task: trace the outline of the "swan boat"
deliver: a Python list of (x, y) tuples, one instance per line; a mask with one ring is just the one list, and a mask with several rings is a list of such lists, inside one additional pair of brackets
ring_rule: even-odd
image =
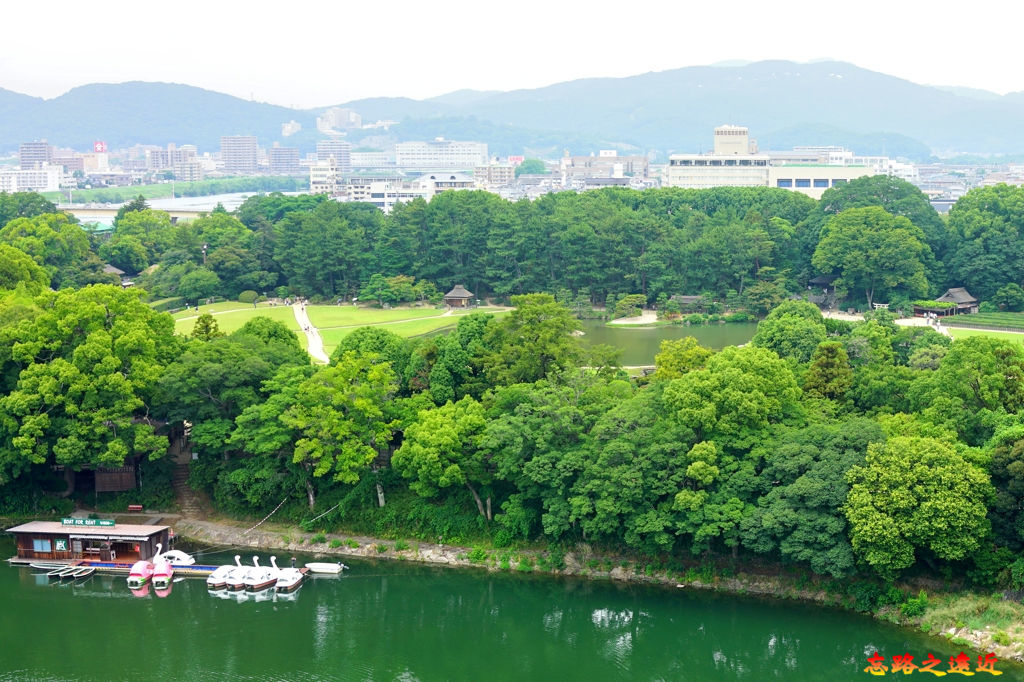
[(153, 572), (151, 577), (154, 587), (158, 589), (165, 589), (171, 582), (173, 575), (173, 567), (166, 555), (161, 553), (162, 545), (158, 543), (155, 556), (153, 558)]
[(232, 575), (235, 570), (244, 570), (240, 563), (240, 556), (235, 554), (235, 564), (227, 564), (219, 566), (207, 578), (207, 587), (211, 590), (219, 590), (225, 588), (228, 580)]
[(259, 569), (258, 556), (253, 556), (253, 567), (240, 567), (236, 570), (232, 572), (230, 576), (226, 579), (226, 587), (230, 590), (244, 590), (246, 586), (246, 580), (250, 573)]
[(251, 591), (260, 591), (275, 586), (278, 579), (279, 571), (276, 566), (276, 557), (271, 556), (271, 562), (274, 567), (260, 567), (254, 556), (254, 564), (256, 564), (256, 570), (249, 570), (244, 581), (246, 590)]
[(278, 571), (278, 576), (275, 587), (280, 592), (289, 592), (299, 587), (304, 577), (303, 572), (294, 567), (278, 568), (273, 556), (271, 562)]

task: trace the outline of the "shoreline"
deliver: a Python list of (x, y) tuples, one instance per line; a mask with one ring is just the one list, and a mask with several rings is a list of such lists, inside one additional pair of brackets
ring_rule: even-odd
[[(407, 540), (390, 540), (343, 533), (311, 533), (294, 526), (271, 524), (252, 529), (225, 519), (216, 521), (181, 518), (173, 524), (178, 538), (224, 548), (276, 549), (309, 554), (409, 561), (458, 568), (482, 568), (492, 572), (513, 571), (661, 585), (683, 589), (709, 590), (729, 594), (802, 601), (820, 605), (853, 610), (849, 595), (830, 593), (826, 586), (834, 581), (821, 576), (817, 581), (801, 575), (759, 574), (745, 567), (728, 576), (709, 574), (695, 567), (681, 574), (635, 561), (591, 551), (589, 545), (581, 544), (559, 556), (549, 551), (533, 549), (485, 549)], [(882, 606), (868, 613), (874, 618), (943, 638), (952, 644), (984, 653), (993, 652), (1002, 660), (1024, 663), (1024, 644), (1000, 644), (995, 640), (1006, 633), (991, 628), (971, 629), (960, 623), (937, 630), (922, 627), (923, 617), (907, 618), (895, 606)]]

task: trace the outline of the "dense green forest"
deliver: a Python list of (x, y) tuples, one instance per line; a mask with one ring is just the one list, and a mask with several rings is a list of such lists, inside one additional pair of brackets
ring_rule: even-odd
[[(65, 484), (50, 465), (79, 468), (140, 459), (151, 496), (166, 494), (165, 433), (188, 423), (195, 453), (191, 481), (227, 513), (260, 517), (284, 502), (279, 515), (301, 522), (322, 515), (315, 526), (461, 542), (573, 544), (581, 541), (673, 561), (683, 557), (745, 557), (801, 566), (834, 579), (866, 574), (888, 580), (914, 572), (1024, 589), (1024, 457), (1024, 346), (978, 336), (955, 342), (927, 327), (899, 328), (884, 311), (855, 324), (824, 317), (814, 304), (792, 299), (812, 273), (831, 272), (852, 300), (932, 296), (950, 284), (965, 285), (983, 300), (1020, 285), (1024, 190), (1003, 186), (971, 191), (943, 221), (916, 190), (897, 181), (877, 177), (828, 192), (821, 202), (776, 189), (559, 194), (530, 203), (511, 203), (477, 192), (450, 193), (382, 215), (371, 207), (276, 195), (249, 200), (235, 215), (220, 213), (176, 227), (140, 202), (125, 208), (110, 239), (101, 242), (35, 195), (0, 195), (0, 496), (8, 512), (32, 514), (60, 508)], [(149, 271), (140, 280), (158, 295), (280, 287), (302, 295), (332, 297), (354, 293), (374, 275), (404, 275), (506, 297), (515, 309), (505, 317), (468, 314), (449, 335), (405, 340), (382, 328), (364, 328), (345, 337), (326, 366), (313, 366), (287, 327), (261, 317), (226, 336), (206, 317), (189, 339), (174, 335), (172, 319), (142, 302), (143, 291), (102, 284), (102, 260)], [(664, 343), (652, 376), (633, 379), (619, 368), (612, 348), (585, 351), (574, 334), (576, 318), (550, 291), (564, 290), (599, 301), (610, 294), (640, 293), (655, 302), (661, 294), (708, 292), (741, 305), (770, 308), (750, 345), (714, 353), (689, 339)]]

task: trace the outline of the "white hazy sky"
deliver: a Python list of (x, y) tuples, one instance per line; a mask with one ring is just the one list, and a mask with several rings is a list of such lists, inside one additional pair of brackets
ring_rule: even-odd
[(183, 83), (286, 106), (317, 107), (370, 96), (429, 97), (464, 88), (499, 90), (537, 87), (582, 77), (621, 76), (731, 60), (787, 59), (797, 61), (832, 58), (920, 83), (972, 87), (1003, 93), (1024, 90), (1020, 51), (1024, 4), (1016, 0), (979, 0), (973, 3), (911, 0), (719, 1), (527, 0), (496, 2), (460, 0), (351, 0), (282, 2), (222, 0), (178, 0), (158, 6), (145, 0), (50, 1), (0, 3), (0, 87), (49, 99), (85, 83), (139, 80)]

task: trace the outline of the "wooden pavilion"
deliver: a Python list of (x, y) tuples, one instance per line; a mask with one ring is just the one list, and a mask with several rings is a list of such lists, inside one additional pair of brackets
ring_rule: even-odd
[(949, 289), (941, 296), (934, 300), (938, 305), (931, 307), (914, 303), (914, 316), (923, 316), (929, 313), (939, 317), (961, 314), (975, 313), (979, 311), (978, 300), (971, 295), (964, 287)]
[(457, 284), (451, 291), (446, 294), (443, 298), (445, 304), (452, 307), (467, 308), (471, 306), (474, 295), (461, 284)]

